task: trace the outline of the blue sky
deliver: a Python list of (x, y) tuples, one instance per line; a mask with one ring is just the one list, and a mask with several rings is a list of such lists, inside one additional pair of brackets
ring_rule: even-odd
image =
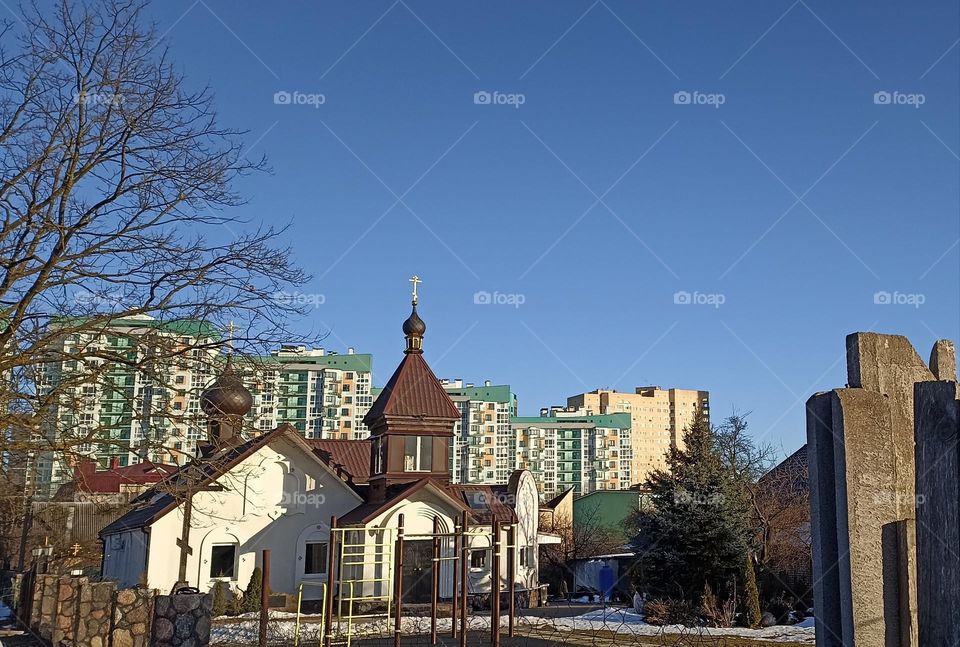
[[(751, 430), (791, 451), (805, 441), (804, 401), (811, 393), (845, 384), (844, 335), (857, 329), (906, 334), (925, 359), (935, 338), (957, 338), (960, 327), (960, 164), (958, 3), (828, 2), (817, 0), (730, 3), (624, 2), (619, 0), (473, 3), (428, 1), (292, 2), (272, 6), (212, 0), (160, 2), (151, 10), (189, 82), (213, 86), (223, 123), (249, 130), (250, 156), (267, 155), (274, 173), (245, 179), (238, 188), (250, 201), (241, 214), (255, 221), (292, 224), (288, 240), (298, 261), (315, 276), (307, 291), (324, 297), (302, 330), (330, 329), (327, 348), (375, 353), (375, 383), (383, 384), (400, 358), (411, 274), (420, 274), (427, 357), (439, 376), (514, 385), (524, 415), (588, 389), (657, 385), (711, 390), (714, 417), (751, 410)], [(274, 102), (277, 92), (290, 92), (291, 103)], [(877, 292), (889, 293), (891, 303), (874, 303)]]

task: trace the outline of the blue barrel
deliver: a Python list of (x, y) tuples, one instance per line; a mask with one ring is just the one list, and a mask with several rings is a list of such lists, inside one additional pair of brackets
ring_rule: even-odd
[(610, 600), (614, 587), (614, 570), (608, 565), (603, 565), (599, 571), (599, 587), (600, 591), (606, 600)]

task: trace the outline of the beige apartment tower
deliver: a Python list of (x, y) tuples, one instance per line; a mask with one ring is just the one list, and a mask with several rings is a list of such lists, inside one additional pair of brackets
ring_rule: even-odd
[(693, 418), (694, 413), (699, 406), (709, 418), (709, 392), (704, 390), (664, 389), (657, 386), (636, 387), (633, 394), (603, 389), (568, 397), (567, 408), (581, 411), (587, 415), (605, 415), (617, 413), (630, 413), (633, 456), (631, 475), (634, 483), (642, 483), (651, 471), (666, 467), (666, 454), (671, 446), (682, 444), (683, 431)]

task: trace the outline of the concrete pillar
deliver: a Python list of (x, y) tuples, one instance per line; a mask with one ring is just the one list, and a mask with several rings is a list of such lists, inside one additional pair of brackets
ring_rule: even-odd
[[(822, 646), (907, 647), (918, 646), (915, 529), (914, 384), (935, 379), (933, 374), (905, 337), (870, 333), (853, 333), (846, 338), (848, 387), (813, 396), (807, 403), (807, 428), (809, 445), (817, 643)], [(939, 370), (950, 370), (949, 343), (939, 342), (934, 351)]]
[(917, 529), (918, 566), (917, 575), (919, 610), (919, 637), (921, 645), (960, 645), (960, 445), (960, 392), (956, 381), (933, 381), (915, 384)]

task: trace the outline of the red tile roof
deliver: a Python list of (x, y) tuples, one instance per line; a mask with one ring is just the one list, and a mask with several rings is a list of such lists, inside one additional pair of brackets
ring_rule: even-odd
[(370, 474), (371, 452), (372, 442), (368, 440), (320, 440), (308, 439), (307, 443), (313, 448), (315, 454), (346, 481), (359, 485), (368, 483)]
[(97, 470), (95, 462), (89, 461), (75, 467), (75, 485), (76, 491), (92, 493), (119, 493), (122, 486), (145, 485), (151, 485), (159, 482), (177, 470), (177, 466), (155, 463), (147, 461), (123, 467), (113, 466), (105, 470)]
[(444, 389), (420, 353), (407, 353), (364, 419), (364, 424), (371, 428), (373, 422), (385, 416), (390, 416), (455, 420), (460, 419), (461, 413)]

